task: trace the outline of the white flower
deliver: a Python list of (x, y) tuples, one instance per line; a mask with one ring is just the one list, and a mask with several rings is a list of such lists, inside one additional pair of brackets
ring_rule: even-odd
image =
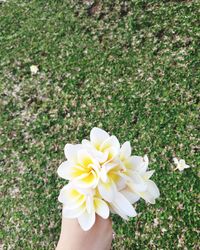
[(136, 192), (139, 196), (143, 198), (146, 202), (148, 202), (152, 204), (155, 204), (155, 199), (159, 197), (160, 195), (160, 194), (159, 190), (157, 186), (150, 178), (153, 175), (154, 171), (153, 169), (152, 171), (148, 171), (142, 174), (141, 175), (142, 178), (146, 185), (146, 190), (141, 192)]
[(99, 179), (99, 175), (100, 167), (98, 161), (92, 157), (92, 155), (79, 144), (77, 145), (67, 144), (65, 147), (64, 152), (65, 150), (65, 155), (68, 160), (62, 163), (59, 167), (57, 171), (59, 176), (67, 180), (73, 181), (77, 186), (77, 187), (84, 188), (94, 188), (97, 186)]
[(146, 158), (146, 155), (144, 158), (139, 156), (131, 156), (131, 149), (130, 142), (125, 142), (122, 146), (120, 150), (120, 160), (122, 168), (121, 171), (120, 175), (126, 179), (127, 181), (127, 185), (131, 187), (132, 187), (132, 189), (139, 192), (141, 191), (145, 191), (146, 187), (145, 183), (142, 178), (140, 173), (143, 172), (145, 172), (148, 166), (148, 158)]
[(109, 208), (106, 202), (101, 199), (95, 192), (94, 190), (90, 189), (85, 189), (75, 188), (73, 184), (69, 182), (69, 184), (65, 186), (61, 189), (60, 194), (58, 198), (60, 202), (64, 203), (63, 210), (63, 216), (67, 218), (78, 218), (78, 221), (82, 229), (86, 231), (90, 229), (94, 224), (95, 222), (95, 218), (96, 214), (97, 214), (106, 220), (109, 216)]
[(190, 168), (190, 166), (186, 164), (185, 160), (182, 159), (178, 160), (177, 158), (173, 158), (173, 160), (176, 166), (175, 170), (178, 169), (179, 171), (183, 171), (185, 169)]
[[(149, 161), (147, 155), (143, 157), (139, 156), (131, 156), (131, 151), (130, 144), (126, 143), (122, 145), (120, 156), (120, 158), (123, 163), (125, 167), (125, 169), (122, 174), (127, 181), (126, 185), (127, 184), (128, 188), (125, 188), (129, 190), (129, 194), (131, 191), (134, 195), (133, 198), (133, 202), (135, 197), (135, 201), (139, 200), (139, 197), (143, 198), (146, 202), (148, 202), (152, 204), (155, 204), (155, 199), (159, 197), (160, 195), (159, 189), (156, 185), (150, 178), (153, 175), (154, 171), (147, 171)], [(127, 148), (127, 150), (123, 149)]]
[(90, 149), (93, 155), (97, 158), (100, 163), (110, 162), (112, 160), (119, 154), (120, 146), (118, 139), (117, 140), (116, 136), (110, 136), (107, 132), (102, 129), (95, 127), (91, 130), (90, 135), (90, 141), (86, 140), (87, 139), (82, 140), (82, 145)]
[(139, 191), (138, 188), (133, 185), (129, 185), (132, 187), (132, 190), (147, 202), (152, 203), (150, 204), (155, 204), (155, 199), (159, 197), (160, 195), (159, 189), (158, 188), (156, 184), (151, 180), (150, 179), (154, 172), (154, 170), (148, 171), (147, 170), (149, 161), (147, 155), (143, 156), (145, 157), (135, 156), (134, 160), (134, 164), (138, 173), (142, 179), (143, 181), (143, 187), (145, 187), (145, 189)]
[(38, 74), (36, 73), (40, 70), (39, 69), (37, 65), (32, 65), (31, 67), (30, 65), (30, 70), (32, 75)]
[(116, 198), (116, 195), (117, 191), (122, 184), (123, 180), (121, 176), (120, 175), (120, 166), (117, 162), (111, 161), (113, 162), (106, 163), (101, 166), (100, 175), (100, 180), (98, 184), (98, 190), (100, 194), (106, 201), (111, 202)]
[(98, 190), (100, 194), (105, 200), (110, 202), (113, 201), (115, 194), (117, 191), (117, 186), (119, 183), (121, 178), (119, 174), (119, 165), (117, 160), (116, 159), (119, 153), (120, 147), (120, 145), (118, 139), (114, 136), (110, 136), (107, 132), (102, 129), (96, 127), (91, 130), (90, 135), (90, 141), (88, 140), (82, 140), (82, 146), (88, 149), (88, 150), (95, 159), (97, 159), (100, 165), (100, 180), (98, 184)]

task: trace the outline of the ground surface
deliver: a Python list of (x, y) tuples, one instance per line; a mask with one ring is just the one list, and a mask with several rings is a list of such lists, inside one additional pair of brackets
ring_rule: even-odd
[[(198, 229), (199, 221), (197, 205), (198, 201), (197, 183), (199, 176), (197, 167), (200, 160), (198, 154), (197, 112), (198, 96), (198, 55), (197, 51), (200, 32), (198, 25), (199, 5), (198, 1), (157, 1), (153, 0), (143, 1), (105, 1), (101, 2), (81, 1), (10, 0), (0, 4), (0, 83), (1, 95), (0, 104), (1, 114), (0, 118), (1, 146), (1, 201), (0, 205), (1, 225), (0, 237), (2, 249), (54, 249), (60, 230), (60, 205), (57, 200), (59, 189), (66, 183), (57, 176), (56, 169), (64, 159), (63, 148), (67, 142), (76, 143), (87, 137), (92, 127), (99, 126), (117, 136), (121, 141), (130, 140), (133, 147), (133, 153), (137, 155), (148, 154), (151, 163), (150, 168), (156, 170), (153, 179), (161, 190), (161, 196), (155, 205), (147, 205), (142, 200), (137, 206), (138, 216), (125, 224), (118, 216), (114, 217), (116, 237), (112, 248), (121, 250), (138, 249), (198, 249)], [(182, 173), (175, 171), (172, 160), (174, 156), (184, 158), (191, 167)], [(30, 75), (30, 65), (38, 65), (39, 71), (37, 75)]]

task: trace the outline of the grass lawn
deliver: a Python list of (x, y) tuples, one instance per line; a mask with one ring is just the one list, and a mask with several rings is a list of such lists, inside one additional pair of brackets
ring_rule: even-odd
[[(66, 182), (58, 177), (56, 171), (59, 165), (64, 159), (63, 146), (68, 142), (77, 143), (88, 136), (92, 127), (97, 126), (117, 136), (121, 142), (130, 140), (135, 155), (149, 154), (150, 168), (156, 170), (153, 178), (160, 190), (161, 196), (155, 205), (149, 205), (141, 200), (136, 207), (138, 215), (127, 223), (117, 216), (113, 216), (116, 237), (112, 248), (118, 250), (170, 249), (198, 249), (198, 228), (200, 224), (198, 213), (198, 184), (200, 173), (197, 168), (200, 161), (198, 153), (198, 84), (199, 68), (198, 43), (200, 36), (200, 30), (198, 25), (199, 1), (168, 0), (101, 1), (51, 0), (8, 0), (0, 4), (0, 88), (1, 92), (0, 107), (1, 112), (0, 121), (1, 194), (0, 211), (1, 220), (0, 239), (1, 249), (25, 250), (34, 249), (54, 249), (59, 236), (61, 217), (61, 205), (57, 200), (60, 189)], [(182, 172), (174, 171), (172, 157), (184, 158), (191, 167)], [(38, 65), (40, 71), (35, 75), (30, 74), (30, 65)]]

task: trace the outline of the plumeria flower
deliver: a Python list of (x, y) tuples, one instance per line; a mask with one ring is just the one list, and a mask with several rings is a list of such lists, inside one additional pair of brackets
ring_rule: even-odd
[(98, 190), (100, 194), (106, 201), (111, 202), (115, 199), (116, 193), (119, 188), (119, 186), (124, 185), (122, 184), (123, 180), (122, 177), (120, 175), (120, 165), (116, 162), (113, 161), (102, 165), (101, 167), (100, 174), (100, 180), (98, 186)]
[(176, 166), (175, 170), (178, 169), (179, 171), (183, 171), (185, 169), (190, 168), (190, 166), (186, 164), (185, 160), (183, 159), (178, 160), (177, 158), (173, 158), (173, 160)]
[(67, 180), (73, 181), (78, 187), (83, 188), (94, 188), (97, 186), (99, 179), (99, 175), (100, 167), (98, 161), (86, 150), (79, 144), (77, 145), (67, 144), (65, 147), (64, 152), (65, 150), (65, 155), (68, 160), (64, 162), (59, 166), (58, 171), (57, 171), (59, 176)]
[(120, 153), (119, 157), (121, 162), (122, 168), (127, 174), (127, 175), (131, 174), (132, 171), (146, 171), (146, 170), (148, 166), (149, 161), (147, 155), (143, 156), (145, 157), (137, 156), (132, 156), (131, 153), (131, 146), (129, 141), (127, 141), (121, 146)]
[(107, 132), (102, 129), (96, 127), (92, 129), (90, 133), (90, 141), (85, 139), (83, 140), (82, 141), (82, 145), (89, 148), (94, 156), (98, 159), (100, 163), (103, 163), (108, 162), (114, 159), (118, 154), (120, 149), (120, 145), (118, 140), (115, 135), (110, 136)]
[(31, 64), (30, 69), (32, 75), (38, 74), (37, 73), (39, 70), (38, 66), (36, 65), (32, 65)]
[(159, 190), (157, 186), (150, 178), (153, 175), (154, 171), (153, 169), (152, 171), (148, 171), (142, 174), (141, 175), (146, 185), (146, 187), (145, 191), (141, 192), (136, 192), (136, 194), (137, 194), (147, 202), (152, 203), (150, 204), (155, 204), (155, 199), (157, 199), (160, 195), (160, 194)]
[(84, 139), (81, 144), (88, 149), (93, 156), (93, 157), (99, 161), (100, 165), (100, 180), (98, 184), (98, 190), (104, 199), (110, 202), (113, 200), (117, 191), (117, 185), (121, 182), (121, 178), (119, 174), (119, 166), (118, 162), (115, 158), (119, 155), (120, 145), (118, 139), (114, 136), (110, 136), (107, 132), (102, 129), (96, 127), (91, 130), (90, 135), (90, 141)]
[(150, 204), (155, 204), (155, 199), (157, 199), (160, 195), (159, 189), (158, 188), (156, 184), (151, 180), (150, 179), (154, 172), (154, 170), (148, 171), (147, 172), (148, 168), (149, 160), (146, 154), (144, 157), (136, 156), (134, 158), (134, 164), (138, 173), (142, 179), (144, 184), (145, 190), (141, 191), (137, 191), (139, 190), (133, 185), (130, 187), (133, 187), (133, 191), (147, 202), (152, 203)]
[(125, 178), (129, 187), (136, 191), (140, 192), (145, 190), (146, 189), (146, 185), (140, 174), (141, 172), (145, 172), (148, 166), (148, 157), (145, 156), (144, 158), (139, 156), (131, 156), (131, 149), (130, 142), (125, 142), (122, 146), (120, 150), (120, 154), (119, 159), (120, 157), (121, 166), (122, 166), (120, 175), (124, 178)]
[[(156, 185), (150, 178), (153, 175), (154, 171), (147, 171), (149, 162), (147, 155), (143, 157), (139, 156), (130, 156), (131, 152), (130, 147), (127, 143), (124, 147), (126, 146), (129, 150), (130, 151), (126, 150), (126, 151), (122, 148), (120, 156), (121, 161), (124, 162), (124, 165), (126, 169), (123, 173), (124, 177), (125, 175), (127, 179), (127, 185), (128, 187), (132, 192), (135, 196), (135, 200), (139, 199), (141, 197), (147, 202), (154, 204), (155, 204), (155, 199), (159, 197), (160, 193)], [(126, 152), (126, 155), (123, 153)]]
[(93, 226), (95, 222), (95, 218), (96, 214), (97, 214), (106, 220), (109, 216), (109, 208), (106, 202), (102, 199), (96, 195), (95, 191), (91, 189), (87, 189), (75, 188), (72, 182), (68, 184), (61, 189), (60, 194), (58, 198), (60, 202), (64, 203), (63, 210), (63, 216), (67, 218), (78, 218), (78, 221), (83, 230), (87, 231), (88, 230)]

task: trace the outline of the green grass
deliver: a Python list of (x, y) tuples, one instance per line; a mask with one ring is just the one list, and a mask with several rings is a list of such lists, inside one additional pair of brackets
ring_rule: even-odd
[[(0, 101), (1, 163), (1, 201), (0, 205), (1, 225), (0, 238), (2, 249), (54, 249), (59, 236), (61, 215), (61, 205), (57, 200), (59, 189), (66, 183), (56, 175), (57, 168), (64, 159), (63, 147), (67, 142), (76, 143), (87, 137), (92, 127), (97, 126), (101, 127), (118, 137), (120, 141), (130, 140), (133, 147), (133, 153), (137, 155), (148, 154), (151, 163), (149, 168), (157, 170), (153, 178), (160, 190), (161, 196), (155, 205), (148, 205), (141, 201), (137, 205), (138, 216), (127, 223), (123, 222), (118, 216), (114, 216), (114, 228), (117, 235), (112, 247), (117, 250), (148, 249), (198, 249), (198, 228), (200, 224), (198, 212), (198, 184), (199, 179), (198, 164), (200, 160), (198, 153), (198, 74), (199, 65), (198, 44), (200, 33), (198, 25), (198, 12), (200, 5), (198, 1), (158, 0), (108, 1), (87, 5), (86, 1), (26, 0), (8, 0), (0, 5), (0, 83), (1, 97)], [(182, 173), (173, 170), (173, 156), (185, 159), (192, 168), (186, 170)], [(32, 77), (30, 73), (30, 65), (39, 65), (39, 73)]]

